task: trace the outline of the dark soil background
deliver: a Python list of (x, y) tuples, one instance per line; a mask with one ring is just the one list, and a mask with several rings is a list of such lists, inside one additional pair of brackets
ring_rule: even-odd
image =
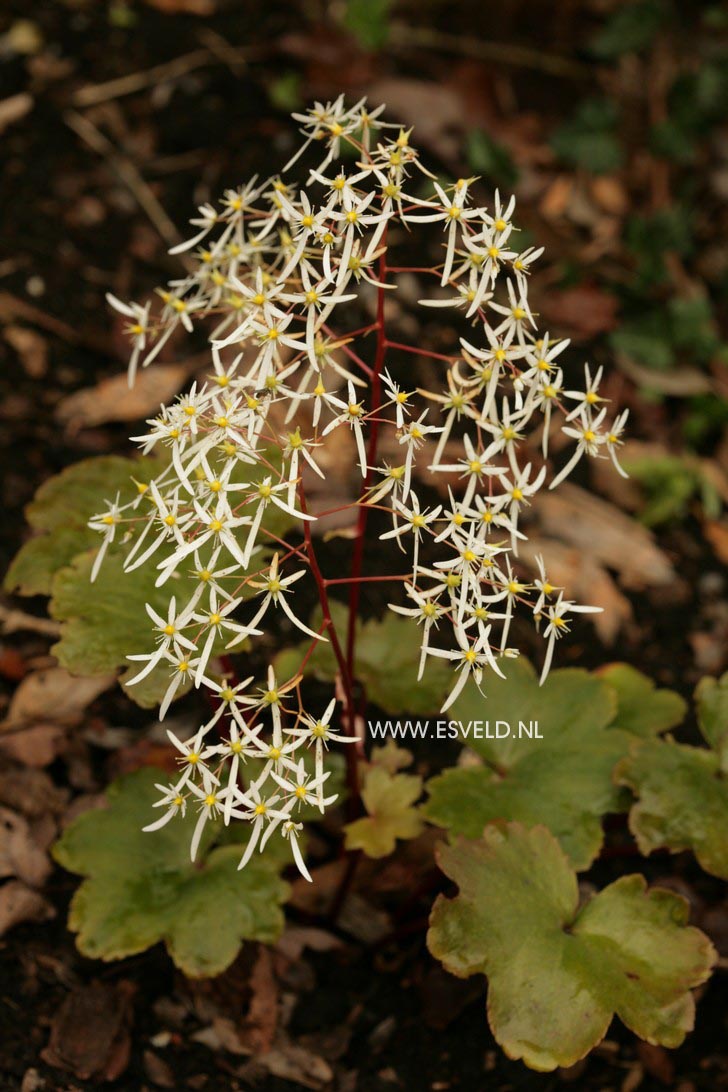
[[(272, 174), (289, 156), (296, 134), (287, 114), (315, 99), (366, 94), (415, 131), (422, 151), (449, 177), (479, 173), (486, 194), (497, 186), (518, 194), (519, 221), (549, 253), (531, 293), (543, 327), (574, 340), (577, 358), (609, 365), (608, 394), (630, 410), (637, 471), (628, 485), (607, 474), (577, 481), (604, 504), (602, 519), (629, 518), (606, 554), (592, 535), (547, 526), (535, 531), (560, 541), (575, 582), (600, 577), (607, 629), (578, 628), (559, 661), (590, 666), (621, 658), (689, 698), (699, 677), (728, 668), (728, 525), (720, 510), (728, 495), (726, 336), (728, 147), (728, 20), (722, 5), (706, 3), (504, 0), (495, 4), (358, 0), (323, 3), (216, 0), (50, 0), (34, 6), (0, 2), (0, 446), (3, 472), (0, 556), (4, 568), (26, 535), (22, 509), (45, 478), (86, 455), (128, 451), (127, 437), (157, 404), (120, 409), (102, 388), (81, 404), (72, 396), (124, 371), (127, 347), (104, 293), (139, 299), (180, 268), (166, 253), (198, 205), (255, 173)], [(403, 856), (361, 873), (347, 918), (333, 922), (300, 897), (293, 900), (294, 945), (270, 956), (251, 945), (230, 971), (209, 983), (185, 983), (161, 948), (116, 965), (80, 959), (64, 921), (76, 879), (56, 868), (44, 888), (47, 921), (20, 923), (0, 940), (0, 1089), (248, 1089), (427, 1090), (678, 1089), (682, 1092), (728, 1088), (726, 981), (728, 922), (724, 888), (685, 856), (639, 859), (623, 822), (614, 820), (603, 856), (588, 876), (597, 886), (632, 868), (683, 893), (721, 952), (722, 964), (699, 998), (696, 1030), (675, 1053), (641, 1044), (618, 1023), (588, 1059), (569, 1070), (542, 1076), (506, 1060), (487, 1030), (483, 981), (456, 981), (434, 964), (423, 945), (427, 912), (441, 881)], [(78, 798), (87, 802), (121, 771), (161, 758), (150, 717), (111, 691), (91, 704), (82, 731), (45, 756), (8, 753), (0, 773), (0, 802), (29, 816), (39, 843), (48, 844)], [(42, 619), (43, 602), (5, 603), (0, 668), (6, 706), (15, 682), (48, 661), (49, 636), (7, 613), (14, 605)], [(284, 1035), (261, 1061), (265, 1036), (254, 1002), (262, 997), (285, 1012)], [(341, 866), (325, 836), (314, 850), (324, 865), (318, 887), (324, 899), (338, 886)], [(205, 364), (194, 345), (173, 343), (162, 363), (182, 362), (191, 378)], [(634, 562), (646, 520), (653, 528), (647, 560)], [(443, 760), (420, 744), (415, 761), (424, 772)], [(418, 334), (435, 346), (450, 333), (431, 326)], [(347, 560), (341, 541), (327, 556), (333, 571)], [(364, 608), (375, 613), (381, 601), (371, 594)], [(655, 580), (658, 561), (673, 577)]]

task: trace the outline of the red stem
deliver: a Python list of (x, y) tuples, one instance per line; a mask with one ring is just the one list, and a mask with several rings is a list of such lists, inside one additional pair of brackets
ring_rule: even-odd
[(401, 343), (386, 340), (385, 343), (385, 348), (387, 347), (406, 352), (438, 360), (444, 361), (451, 364), (455, 357), (437, 353), (432, 351)]
[[(323, 615), (324, 626), (330, 639), (333, 651), (341, 677), (346, 703), (345, 713), (351, 735), (356, 736), (356, 713), (353, 695), (352, 675), (334, 625), (325, 581), (322, 575), (313, 544), (310, 520), (304, 520), (303, 532), (311, 572), (316, 583)], [(358, 758), (359, 747), (356, 745), (344, 747), (347, 769), (347, 786), (349, 790), (348, 808), (352, 819), (357, 814), (359, 797)], [(303, 483), (299, 483), (299, 496), (301, 512), (307, 512)]]
[[(368, 506), (360, 505), (352, 560), (351, 575), (352, 584), (349, 596), (349, 609), (346, 656), (350, 678), (354, 676), (355, 664), (356, 625), (360, 596), (360, 577), (363, 560), (366, 528), (368, 516)], [(371, 411), (377, 411), (381, 405), (381, 376), (387, 344), (385, 333), (385, 289), (379, 286), (378, 291), (376, 322), (377, 342), (374, 363), (371, 372)], [(371, 420), (367, 458), (367, 466), (363, 488), (363, 494), (369, 489), (373, 467), (376, 459), (379, 425), (379, 421), (376, 416)], [(381, 254), (379, 266), (379, 281), (383, 284), (386, 279), (386, 248)]]

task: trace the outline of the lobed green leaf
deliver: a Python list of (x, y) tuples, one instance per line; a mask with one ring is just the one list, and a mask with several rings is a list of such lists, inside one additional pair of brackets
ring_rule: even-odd
[(158, 795), (153, 785), (161, 773), (147, 768), (121, 778), (108, 789), (108, 809), (87, 812), (75, 819), (52, 849), (54, 857), (63, 867), (85, 877), (72, 899), (68, 925), (77, 935), (77, 946), (84, 956), (105, 960), (122, 959), (163, 941), (176, 965), (191, 978), (219, 974), (234, 961), (244, 940), (275, 941), (283, 928), (282, 904), (288, 895), (288, 885), (280, 879), (281, 854), (255, 854), (243, 871), (236, 871), (241, 855), (240, 844), (209, 848), (214, 831), (210, 829), (198, 865), (189, 860), (189, 842), (197, 816), (193, 808), (185, 817), (177, 817), (159, 831), (146, 833), (141, 829), (155, 815), (151, 808)]
[[(522, 657), (515, 661), (501, 661), (507, 678), (490, 677), (486, 684), (487, 697), (483, 697), (474, 684), (467, 686), (453, 708), (465, 742), (482, 760), (482, 764), (451, 768), (428, 782), (429, 799), (422, 810), (429, 820), (465, 837), (478, 838), (486, 824), (502, 819), (544, 825), (557, 837), (576, 869), (587, 868), (599, 851), (603, 842), (602, 817), (608, 813), (626, 809), (629, 801), (613, 780), (614, 767), (627, 753), (631, 740), (638, 734), (650, 735), (671, 725), (684, 709), (683, 701), (670, 691), (655, 690), (650, 680), (625, 665), (615, 665), (598, 675), (577, 669), (554, 670), (541, 687), (532, 666)], [(508, 723), (511, 733), (503, 738), (475, 738), (476, 723), (488, 722), (488, 731), (495, 735), (497, 721)], [(538, 739), (518, 730), (520, 722), (539, 732)]]
[(580, 908), (576, 876), (558, 842), (544, 826), (529, 830), (518, 822), (489, 827), (478, 841), (459, 839), (456, 844), (439, 846), (439, 865), (460, 890), (454, 899), (438, 896), (431, 915), (427, 941), (429, 949), (451, 973), (464, 977), (480, 972), (488, 976), (488, 1017), (492, 1032), (507, 1055), (543, 1072), (576, 1063), (604, 1037), (614, 1014), (642, 1039), (671, 1048), (679, 1045), (694, 1022), (694, 1001), (690, 990), (706, 980), (716, 956), (708, 938), (687, 924), (688, 906), (684, 899), (664, 889), (647, 890), (642, 875), (624, 876), (600, 892)]

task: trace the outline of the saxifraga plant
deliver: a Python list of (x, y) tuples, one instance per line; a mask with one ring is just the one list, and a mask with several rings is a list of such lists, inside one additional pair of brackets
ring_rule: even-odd
[[(126, 504), (114, 499), (89, 523), (102, 537), (91, 579), (113, 543), (125, 550), (124, 570), (156, 566), (156, 585), (170, 588), (168, 610), (147, 609), (158, 641), (153, 653), (128, 652), (140, 666), (131, 686), (163, 663), (171, 675), (159, 709), (162, 720), (185, 679), (209, 690), (216, 709), (190, 740), (168, 735), (179, 752), (181, 776), (162, 788), (156, 830), (192, 805), (200, 809), (191, 847), (193, 859), (206, 821), (217, 816), (253, 824), (240, 867), (278, 831), (291, 841), (298, 868), (309, 877), (298, 843), (300, 806), (311, 802), (321, 811), (337, 797), (327, 795), (324, 750), (330, 741), (356, 745), (354, 682), (358, 609), (362, 572), (369, 513), (385, 509), (392, 523), (379, 539), (396, 541), (405, 560), (399, 581), (406, 595), (390, 609), (412, 619), (412, 641), (419, 641), (419, 678), (434, 658), (452, 665), (452, 684), (441, 711), (449, 709), (471, 677), (487, 693), (487, 674), (503, 675), (503, 660), (519, 655), (508, 641), (515, 612), (527, 614), (546, 641), (542, 680), (548, 673), (556, 640), (568, 632), (572, 615), (599, 609), (576, 604), (541, 571), (531, 584), (517, 573), (522, 513), (549, 478), (549, 438), (556, 429), (576, 447), (548, 485), (558, 486), (583, 457), (617, 459), (627, 412), (614, 416), (599, 391), (601, 372), (587, 373), (584, 389), (564, 389), (559, 358), (569, 343), (538, 332), (528, 301), (528, 274), (543, 249), (519, 249), (513, 197), (488, 209), (472, 202), (473, 178), (442, 185), (422, 164), (409, 132), (380, 119), (384, 108), (346, 107), (342, 97), (296, 117), (305, 142), (280, 175), (226, 191), (220, 204), (199, 207), (194, 236), (170, 252), (194, 254), (193, 271), (158, 290), (162, 308), (108, 299), (127, 319), (133, 346), (128, 380), (154, 360), (177, 328), (209, 321), (213, 374), (163, 409), (134, 440), (145, 453), (162, 450), (167, 465)], [(311, 642), (303, 664), (319, 642), (331, 642), (342, 685), (344, 735), (332, 727), (335, 699), (322, 711), (304, 709), (298, 685), (303, 671), (279, 680), (271, 666), (262, 687), (213, 670), (212, 655), (258, 637), (284, 614)], [(362, 482), (349, 577), (324, 578), (312, 536), (316, 518), (305, 493), (304, 471), (324, 477), (316, 452), (336, 428), (352, 431)], [(449, 354), (393, 340), (387, 326), (387, 301), (402, 277), (415, 271), (430, 278), (433, 290), (420, 306), (458, 310), (470, 329)], [(395, 254), (406, 233), (416, 244), (426, 224), (442, 230), (444, 255), (439, 265), (417, 269), (396, 264)], [(324, 620), (316, 632), (295, 611), (295, 591), (304, 578), (315, 583)], [(310, 145), (324, 145), (325, 155), (300, 189), (285, 174)], [(350, 585), (346, 633), (333, 624), (328, 591), (334, 583)], [(431, 387), (405, 367), (393, 378), (389, 360), (404, 355), (433, 362)], [(422, 466), (446, 488), (447, 502), (429, 506), (420, 485)], [(377, 444), (384, 426), (394, 431), (398, 457), (380, 462)], [(266, 513), (282, 513), (288, 526), (303, 532), (301, 541), (266, 528)], [(184, 599), (175, 587), (175, 578), (190, 569), (199, 579)], [(337, 166), (344, 145), (356, 159), (350, 171)], [(313, 770), (300, 757), (308, 746), (316, 750)], [(356, 747), (350, 749), (350, 785), (355, 781)], [(352, 324), (369, 306), (372, 319)], [(531, 438), (541, 430), (540, 457)]]
[[(541, 250), (519, 247), (513, 199), (485, 208), (473, 204), (474, 178), (442, 184), (423, 166), (408, 132), (341, 98), (298, 116), (305, 140), (281, 176), (227, 191), (219, 207), (200, 207), (193, 238), (180, 246), (191, 272), (159, 291), (161, 306), (109, 302), (129, 320), (131, 383), (181, 328), (209, 330), (211, 375), (161, 411), (137, 441), (146, 457), (89, 459), (43, 484), (27, 514), (39, 534), (24, 545), (6, 576), (7, 588), (51, 595), (50, 611), (62, 624), (55, 655), (71, 672), (102, 673), (132, 662), (122, 683), (163, 720), (173, 700), (195, 686), (206, 694), (212, 714), (190, 735), (169, 731), (180, 769), (166, 786), (145, 768), (110, 785), (107, 808), (78, 816), (53, 848), (57, 861), (85, 877), (72, 899), (68, 922), (84, 955), (116, 960), (163, 940), (176, 964), (190, 976), (217, 975), (233, 962), (243, 940), (275, 941), (288, 888), (279, 875), (291, 858), (309, 880), (304, 827), (338, 798), (329, 744), (343, 744), (349, 797), (343, 847), (380, 859), (432, 823), (448, 832), (435, 857), (459, 893), (434, 901), (427, 940), (429, 951), (455, 975), (487, 974), (489, 1025), (506, 1054), (542, 1071), (573, 1064), (603, 1038), (614, 1015), (645, 1040), (674, 1048), (693, 1025), (695, 988), (707, 979), (716, 954), (706, 936), (689, 925), (686, 900), (628, 874), (582, 900), (576, 874), (589, 868), (604, 844), (604, 815), (625, 812), (639, 851), (690, 849), (706, 871), (728, 878), (728, 679), (703, 681), (695, 694), (704, 747), (662, 738), (685, 715), (684, 701), (622, 664), (600, 670), (550, 669), (555, 645), (584, 607), (551, 582), (539, 557), (529, 577), (518, 556), (529, 525), (522, 517), (540, 488), (558, 486), (583, 458), (612, 458), (616, 471), (627, 411), (613, 414), (588, 366), (582, 390), (566, 385), (559, 359), (569, 343), (539, 334), (528, 300), (529, 273)], [(448, 713), (439, 724), (471, 749), (428, 781), (406, 771), (413, 755), (392, 744), (365, 752), (361, 715), (373, 706), (395, 714)], [(331, 435), (340, 429), (360, 488), (355, 500), (323, 510), (310, 485), (329, 473)], [(419, 306), (439, 309), (464, 335), (451, 346), (421, 338), (395, 302), (415, 283), (432, 286)], [(329, 575), (316, 521), (350, 509), (350, 573)], [(365, 572), (367, 532), (401, 552), (391, 574)], [(525, 621), (544, 642), (540, 677), (512, 644)], [(386, 619), (362, 621), (363, 590), (378, 584), (392, 601)], [(325, 153), (297, 190), (285, 172), (321, 146)], [(539, 725), (539, 733), (492, 734), (484, 717)], [(574, 448), (554, 473), (549, 448), (554, 435)], [(239, 668), (249, 653), (268, 664), (264, 683)], [(312, 673), (336, 688), (327, 696), (303, 680)], [(289, 627), (302, 633), (299, 646), (285, 647)], [(333, 904), (341, 906), (356, 856)]]

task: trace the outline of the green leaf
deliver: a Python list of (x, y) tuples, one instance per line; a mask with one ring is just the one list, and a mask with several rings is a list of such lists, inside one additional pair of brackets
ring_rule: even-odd
[(623, 154), (616, 134), (617, 114), (614, 103), (608, 99), (588, 99), (581, 102), (573, 118), (558, 128), (551, 138), (551, 144), (555, 152), (564, 162), (580, 167), (597, 174), (616, 170), (622, 164)]
[(370, 50), (378, 50), (386, 43), (389, 33), (389, 15), (391, 0), (345, 0), (345, 6), (343, 14), (343, 24), (354, 36), (363, 47)]
[(660, 0), (642, 0), (636, 3), (631, 0), (615, 10), (591, 42), (591, 52), (598, 57), (607, 60), (614, 59), (625, 54), (640, 51), (651, 43), (666, 17), (666, 5)]
[[(12, 580), (51, 594), (50, 614), (62, 623), (60, 640), (52, 649), (62, 665), (74, 674), (95, 675), (126, 668), (121, 685), (139, 671), (138, 665), (129, 666), (128, 655), (154, 651), (155, 631), (144, 606), (148, 604), (164, 616), (173, 594), (180, 604), (189, 600), (198, 582), (188, 562), (160, 588), (155, 587), (159, 563), (172, 547), (161, 548), (145, 564), (129, 572), (124, 572), (124, 548), (110, 549), (93, 584), (89, 581), (95, 552), (88, 548), (99, 544), (99, 535), (85, 527), (88, 518), (103, 509), (105, 499), (113, 499), (132, 475), (140, 482), (148, 482), (164, 465), (154, 457), (136, 461), (113, 457), (96, 459), (77, 464), (42, 487), (27, 510), (33, 525), (47, 533), (29, 543), (17, 558)], [(147, 708), (157, 705), (168, 687), (173, 668), (164, 662), (127, 691), (134, 701)], [(294, 519), (272, 504), (263, 517), (262, 528), (278, 536), (284, 534)], [(261, 478), (260, 466), (238, 463), (233, 480), (237, 483)], [(179, 697), (192, 685), (188, 679), (177, 690)], [(268, 547), (254, 559), (257, 567), (267, 555)], [(268, 463), (276, 458), (270, 448), (264, 453)], [(253, 595), (254, 588), (246, 588), (241, 594)]]
[(666, 252), (674, 250), (682, 257), (687, 257), (695, 250), (695, 235), (693, 223), (693, 211), (689, 205), (675, 203), (649, 215), (634, 215), (628, 218), (625, 227), (625, 242), (628, 250), (637, 260), (637, 268), (632, 289), (635, 294), (635, 316), (637, 320), (644, 316), (658, 334), (660, 322), (665, 328), (665, 316), (664, 307), (655, 307), (645, 312), (645, 288), (651, 285), (662, 284), (669, 278), (664, 257)]
[(687, 705), (680, 695), (667, 689), (657, 689), (653, 681), (629, 665), (615, 662), (597, 672), (598, 677), (607, 682), (617, 694), (618, 704), (616, 716), (610, 727), (621, 729), (637, 737), (651, 737), (681, 723), (687, 710)]
[(728, 779), (728, 672), (720, 679), (704, 678), (696, 689), (698, 722), (710, 749), (677, 744), (673, 741), (646, 740), (635, 744), (616, 768), (615, 776), (619, 782), (631, 788), (638, 798), (630, 811), (629, 824), (641, 851), (646, 855), (660, 847), (676, 852), (690, 849), (706, 871), (728, 880)]
[[(89, 582), (94, 555), (85, 552), (59, 572), (53, 581), (50, 614), (62, 623), (60, 639), (52, 649), (60, 664), (76, 675), (95, 675), (125, 669), (121, 682), (135, 674), (140, 667), (127, 661), (127, 655), (152, 651), (155, 646), (153, 626), (145, 610), (146, 603), (165, 616), (169, 600), (175, 594), (182, 600), (190, 597), (198, 578), (191, 575), (172, 579), (160, 588), (154, 586), (158, 574), (154, 562), (129, 572), (124, 571), (122, 553), (108, 553), (93, 585)], [(159, 703), (169, 683), (172, 669), (171, 665), (163, 663), (138, 684), (128, 688), (127, 692), (141, 707), (149, 708)], [(177, 692), (180, 696), (189, 689), (191, 682), (186, 680)]]
[[(503, 662), (506, 680), (491, 675), (485, 687), (487, 698), (483, 698), (474, 684), (467, 686), (453, 708), (454, 718), (462, 724), (461, 736), (484, 761), (484, 765), (452, 768), (427, 782), (430, 798), (424, 807), (425, 817), (457, 834), (478, 838), (486, 824), (501, 819), (519, 820), (530, 825), (544, 823), (557, 836), (576, 869), (587, 868), (599, 851), (603, 837), (601, 818), (608, 812), (620, 810), (626, 804), (611, 778), (615, 764), (627, 751), (631, 736), (620, 728), (610, 728), (617, 711), (617, 694), (606, 682), (580, 669), (554, 670), (541, 688), (534, 670), (525, 659)], [(477, 738), (475, 732), (496, 734), (498, 721), (509, 725), (509, 734), (503, 738)], [(521, 723), (535, 732), (537, 726), (540, 739), (518, 730)]]
[[(431, 661), (422, 679), (418, 682), (419, 645), (417, 632), (408, 620), (389, 611), (382, 620), (370, 620), (357, 625), (355, 677), (363, 683), (370, 701), (390, 713), (408, 712), (417, 715), (428, 715), (439, 709), (452, 683), (452, 669), (443, 661)], [(338, 670), (331, 643), (319, 642), (306, 664), (305, 673), (326, 681), (334, 680)], [(275, 665), (279, 678), (289, 678), (296, 674), (310, 646), (310, 641), (284, 651), (276, 658)], [(341, 643), (345, 643), (348, 612), (343, 604), (331, 602), (332, 618)], [(322, 614), (317, 610), (309, 624), (316, 631), (321, 625)]]
[(663, 317), (652, 312), (648, 312), (643, 315), (623, 322), (619, 329), (610, 333), (610, 342), (613, 349), (649, 367), (661, 370), (669, 369), (675, 363), (675, 353), (669, 329), (666, 325)]
[[(684, 518), (695, 495), (699, 494), (704, 507), (712, 507), (715, 488), (704, 473), (700, 463), (686, 455), (648, 455), (638, 458), (630, 457), (625, 460), (625, 470), (639, 483), (646, 495), (644, 506), (639, 515), (642, 522), (649, 526), (656, 526)], [(719, 510), (721, 499), (716, 494)]]
[(106, 501), (114, 499), (118, 493), (130, 500), (134, 489), (131, 479), (147, 484), (163, 464), (156, 458), (131, 459), (114, 456), (103, 456), (80, 461), (44, 483), (26, 509), (26, 517), (31, 527), (40, 533), (23, 545), (11, 564), (4, 580), (5, 590), (18, 592), (23, 595), (50, 595), (53, 576), (78, 554), (99, 544), (99, 533), (86, 527), (88, 520), (104, 509)]
[(629, 825), (641, 852), (646, 855), (659, 848), (666, 848), (674, 852), (691, 850), (706, 871), (728, 880), (728, 782), (721, 774), (718, 756), (712, 750), (678, 744), (671, 740), (655, 741), (636, 743), (627, 757), (618, 764), (614, 775), (620, 783), (629, 786), (639, 798), (630, 811)]
[(189, 861), (189, 842), (197, 816), (194, 809), (155, 832), (144, 833), (141, 828), (149, 821), (158, 792), (153, 787), (161, 772), (146, 768), (120, 779), (108, 789), (108, 810), (86, 812), (71, 823), (53, 849), (54, 858), (65, 868), (86, 877), (72, 899), (68, 927), (77, 934), (77, 946), (84, 956), (105, 960), (122, 959), (163, 941), (176, 965), (191, 978), (219, 974), (234, 961), (243, 940), (275, 941), (284, 926), (281, 905), (289, 890), (278, 874), (280, 862), (276, 855), (255, 854), (242, 872), (236, 870), (242, 852), (238, 844), (209, 850), (200, 866)]
[(728, 773), (728, 671), (719, 679), (707, 677), (701, 680), (696, 689), (695, 696), (697, 707), (698, 722), (703, 736), (710, 747), (714, 749), (718, 755), (722, 773)]
[(658, 888), (647, 890), (642, 875), (623, 876), (580, 907), (576, 877), (558, 843), (544, 827), (528, 830), (518, 823), (488, 828), (480, 840), (439, 847), (439, 866), (461, 889), (454, 900), (439, 896), (433, 907), (427, 940), (430, 951), (453, 974), (463, 977), (482, 972), (488, 976), (488, 1018), (493, 1034), (507, 1055), (543, 1072), (574, 1064), (603, 1038), (615, 1013), (638, 1036), (652, 1043), (676, 1048), (694, 1024), (694, 999), (689, 991), (707, 979), (716, 954), (701, 931), (688, 926), (688, 903), (678, 895)]
[(345, 826), (345, 847), (349, 850), (361, 849), (370, 858), (381, 858), (394, 852), (397, 839), (410, 839), (420, 834), (424, 824), (418, 810), (413, 806), (422, 792), (422, 779), (415, 775), (389, 772), (383, 765), (370, 765), (365, 772), (361, 796), (368, 815)]
[(472, 170), (503, 186), (512, 187), (518, 179), (518, 170), (507, 147), (493, 139), (488, 133), (480, 129), (470, 131), (467, 135), (466, 153), (468, 162)]

